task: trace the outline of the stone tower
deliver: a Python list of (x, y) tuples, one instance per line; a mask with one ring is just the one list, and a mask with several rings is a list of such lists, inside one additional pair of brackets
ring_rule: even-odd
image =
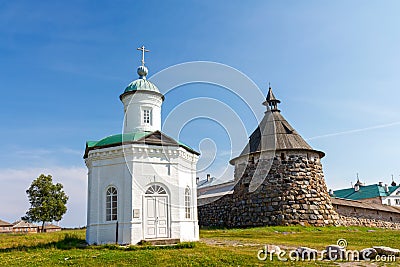
[(320, 159), (324, 157), (324, 153), (313, 149), (293, 128), (281, 114), (278, 108), (279, 101), (274, 95), (270, 87), (266, 100), (263, 104), (267, 106), (267, 110), (263, 119), (255, 131), (250, 135), (248, 144), (239, 156), (229, 162), (235, 166), (235, 178), (236, 184), (231, 192), (218, 199), (203, 199), (199, 204), (199, 217), (200, 225), (208, 226), (245, 227), (267, 225), (293, 225), (297, 224), (319, 226), (337, 224), (338, 216), (333, 207), (328, 193)]

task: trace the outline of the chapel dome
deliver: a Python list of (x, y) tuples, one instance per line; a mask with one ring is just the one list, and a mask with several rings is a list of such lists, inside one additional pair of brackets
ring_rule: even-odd
[(126, 88), (124, 92), (124, 93), (134, 91), (150, 91), (160, 93), (159, 89), (151, 82), (146, 79), (147, 73), (148, 75), (148, 70), (146, 66), (143, 65), (138, 67), (137, 72), (139, 76), (139, 78), (131, 82)]
[(150, 91), (160, 93), (160, 92), (156, 85), (146, 79), (140, 78), (131, 82), (126, 88), (124, 92), (124, 93), (134, 91)]

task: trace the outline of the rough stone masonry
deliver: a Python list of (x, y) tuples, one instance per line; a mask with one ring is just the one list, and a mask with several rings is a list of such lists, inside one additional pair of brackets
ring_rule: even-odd
[(235, 179), (236, 183), (233, 189), (233, 193), (227, 194), (218, 199), (203, 199), (198, 202), (199, 222), (201, 226), (236, 227), (247, 227), (269, 225), (311, 225), (315, 226), (338, 225), (339, 216), (334, 209), (325, 183), (324, 176), (320, 159), (324, 156), (323, 152), (315, 150), (298, 134), (282, 116), (276, 105), (281, 102), (276, 99), (270, 87), (265, 104), (268, 109), (261, 123), (249, 138), (249, 143), (238, 157), (231, 160), (231, 164), (235, 164)]
[(270, 225), (307, 225), (320, 226), (337, 224), (338, 216), (333, 207), (325, 183), (321, 162), (315, 153), (310, 159), (310, 153), (299, 151), (286, 151), (285, 159), (274, 157), (271, 168), (261, 185), (253, 192), (249, 192), (250, 179), (253, 175), (258, 164), (267, 165), (264, 161), (259, 159), (254, 154), (254, 163), (247, 164), (243, 176), (235, 185), (233, 194), (226, 195), (208, 204), (199, 203), (199, 225), (204, 226), (235, 227), (244, 227)]

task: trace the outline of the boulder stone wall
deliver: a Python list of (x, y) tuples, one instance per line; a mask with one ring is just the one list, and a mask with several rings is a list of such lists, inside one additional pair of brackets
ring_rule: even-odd
[(235, 165), (235, 177), (237, 181), (233, 193), (207, 203), (202, 200), (198, 202), (199, 222), (200, 226), (215, 227), (249, 227), (269, 225), (306, 225), (321, 226), (338, 224), (339, 217), (332, 205), (325, 182), (319, 153), (315, 151), (301, 150), (285, 151), (277, 151), (273, 157), (264, 157), (258, 153), (254, 153), (244, 160), (236, 160)]

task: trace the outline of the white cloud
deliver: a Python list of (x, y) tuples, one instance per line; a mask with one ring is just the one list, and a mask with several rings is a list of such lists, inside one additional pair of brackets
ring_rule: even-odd
[(66, 227), (73, 227), (86, 225), (86, 207), (87, 185), (87, 169), (84, 167), (68, 167), (54, 166), (56, 167), (44, 168), (6, 169), (0, 169), (0, 182), (2, 186), (2, 194), (0, 194), (0, 219), (11, 222), (20, 219), (29, 207), (28, 199), (25, 191), (30, 185), (32, 181), (38, 177), (42, 173), (46, 175), (51, 174), (53, 177), (53, 182), (59, 182), (64, 185), (64, 190), (69, 197), (67, 205), (68, 210), (59, 225)]
[(307, 138), (307, 140), (310, 140), (324, 138), (350, 134), (362, 132), (378, 129), (390, 127), (399, 125), (400, 123), (400, 122), (394, 122), (392, 123), (384, 124), (368, 127), (357, 129), (350, 130), (327, 134), (313, 137)]

